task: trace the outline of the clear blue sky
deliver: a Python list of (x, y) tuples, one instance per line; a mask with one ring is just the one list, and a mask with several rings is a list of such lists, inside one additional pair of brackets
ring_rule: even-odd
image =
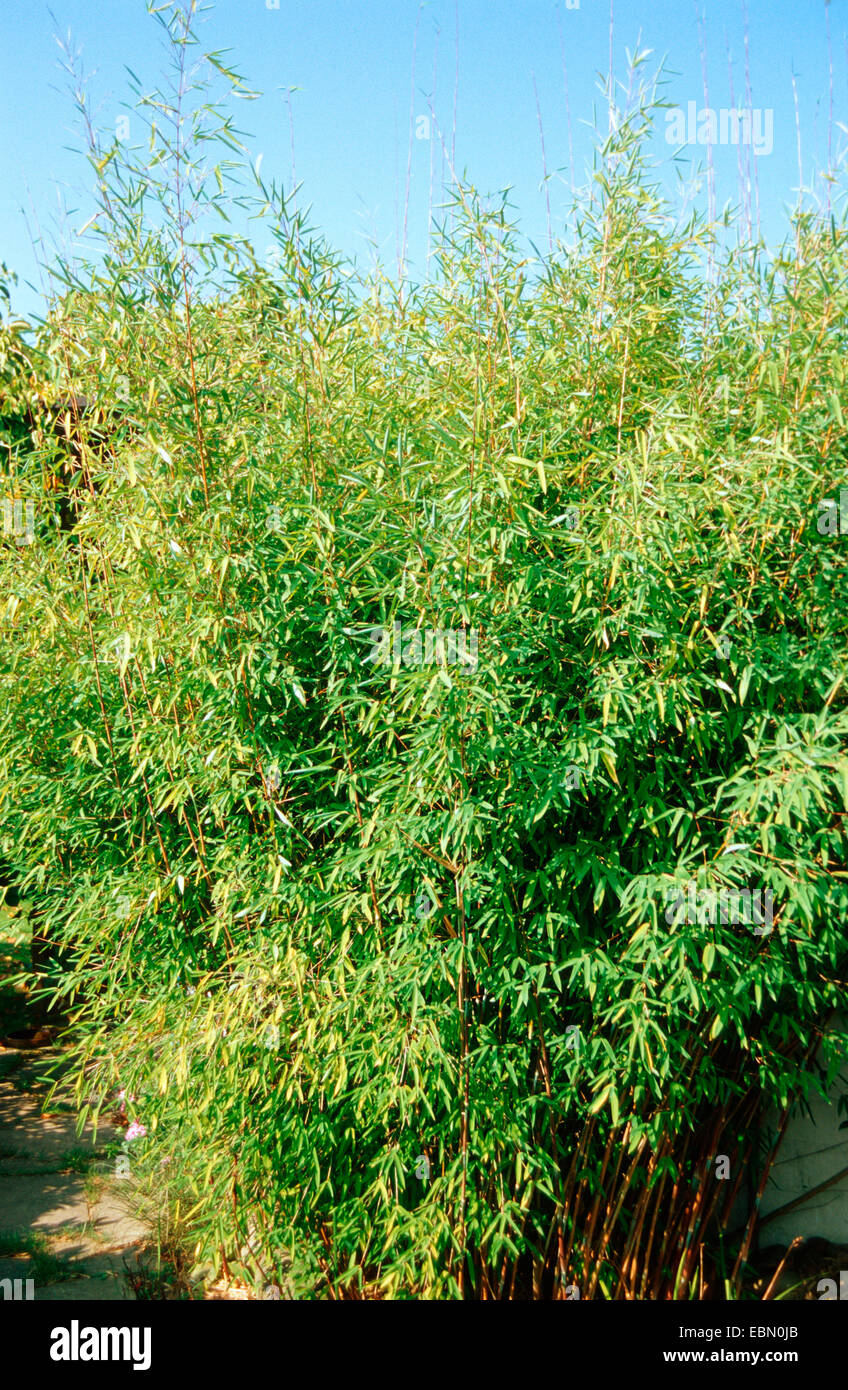
[[(534, 75), (543, 126), (548, 170), (561, 176), (549, 182), (554, 235), (561, 234), (572, 182), (563, 66), (567, 72), (576, 184), (584, 184), (590, 158), (592, 116), (606, 121), (596, 79), (609, 68), (610, 1), (564, 0), (381, 0), (278, 0), (218, 0), (199, 26), (205, 47), (231, 50), (229, 59), (264, 96), (237, 109), (254, 155), (263, 154), (262, 175), (291, 181), (290, 130), (285, 90), (292, 87), (296, 171), (314, 222), (340, 251), (368, 258), (367, 238), (376, 236), (387, 266), (397, 259), (397, 205), (403, 219), (411, 118), (428, 115), (428, 97), (451, 144), (458, 26), (457, 165), (485, 193), (511, 185), (523, 232), (543, 248), (548, 235)], [(161, 36), (140, 0), (43, 0), (4, 0), (0, 12), (0, 130), (0, 256), (20, 277), (15, 310), (36, 313), (42, 303), (32, 233), (69, 243), (90, 212), (84, 162), (54, 34), (69, 31), (93, 77), (90, 89), (99, 124), (112, 131), (129, 97), (126, 64), (151, 88), (163, 70)], [(842, 160), (848, 139), (848, 0), (754, 0), (748, 0), (751, 106), (773, 113), (773, 149), (756, 160), (763, 233), (771, 243), (780, 237), (799, 182), (793, 75), (797, 85), (805, 182), (827, 165), (829, 137), (834, 160)], [(710, 106), (730, 108), (730, 63), (737, 105), (746, 101), (744, 0), (614, 0), (614, 69), (620, 79), (626, 75), (625, 48), (650, 48), (652, 66), (665, 57), (671, 78), (666, 97), (681, 107), (705, 105), (698, 15), (703, 10)], [(423, 275), (431, 167), (438, 182), (443, 155), (434, 129), (430, 141), (412, 139), (408, 246), (414, 279)], [(739, 197), (738, 150), (731, 147), (714, 149), (717, 206)], [(661, 117), (655, 151), (667, 161), (669, 190), (675, 182)], [(683, 160), (706, 163), (706, 147), (685, 148)], [(833, 123), (830, 119), (828, 16), (833, 76)], [(416, 26), (415, 84), (411, 101)]]

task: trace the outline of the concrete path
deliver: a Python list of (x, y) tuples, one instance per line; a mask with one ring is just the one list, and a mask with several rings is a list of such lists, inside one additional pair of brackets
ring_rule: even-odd
[(47, 1090), (33, 1076), (34, 1052), (0, 1046), (0, 1279), (33, 1279), (35, 1301), (88, 1300), (127, 1300), (133, 1297), (126, 1275), (147, 1232), (144, 1226), (125, 1212), (119, 1197), (119, 1183), (110, 1179), (110, 1165), (101, 1152), (106, 1145), (122, 1139), (122, 1131), (101, 1123), (96, 1138), (90, 1125), (79, 1136), (71, 1107), (57, 1105), (55, 1111), (43, 1115), (41, 1106)]
[(28, 994), (23, 972), (31, 969), (30, 933), (24, 912), (0, 906), (0, 1302), (15, 1295), (17, 1281), (25, 1298), (27, 1280), (32, 1280), (34, 1301), (131, 1300), (138, 1298), (248, 1299), (257, 1296), (236, 1281), (224, 1281), (211, 1266), (203, 1274), (175, 1276), (173, 1264), (160, 1263), (152, 1227), (128, 1214), (127, 1201), (132, 1185), (115, 1176), (115, 1157), (104, 1151), (124, 1141), (124, 1131), (107, 1122), (104, 1112), (95, 1137), (91, 1124), (77, 1134), (75, 1105), (58, 1090), (44, 1113), (49, 1090), (44, 1080), (45, 1067), (62, 1056), (53, 1046), (57, 1019)]
[[(73, 1104), (53, 1098), (49, 1113), (43, 1113), (48, 1094), (41, 1064), (60, 1055), (50, 1047), (50, 1031), (38, 1033), (45, 1021), (18, 977), (29, 965), (29, 934), (18, 912), (0, 909), (0, 1281), (13, 1280), (11, 1285), (0, 1284), (0, 1301), (15, 1295), (16, 1280), (25, 1298), (29, 1279), (35, 1301), (92, 1300), (128, 1300), (134, 1298), (125, 1270), (135, 1268), (139, 1249), (149, 1232), (125, 1212), (121, 1199), (121, 1182), (113, 1178), (114, 1162), (103, 1153), (107, 1145), (123, 1139), (122, 1131), (102, 1123), (95, 1138), (91, 1124), (78, 1135)], [(47, 1046), (15, 1046), (28, 1035), (39, 1037)]]

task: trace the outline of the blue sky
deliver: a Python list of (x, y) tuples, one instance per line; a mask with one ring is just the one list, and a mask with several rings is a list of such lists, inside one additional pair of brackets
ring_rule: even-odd
[[(307, 0), (217, 0), (199, 27), (204, 47), (230, 50), (229, 60), (263, 96), (238, 105), (238, 117), (264, 175), (291, 183), (290, 87), (296, 174), (313, 222), (336, 248), (367, 263), (374, 239), (387, 266), (395, 266), (409, 174), (408, 249), (413, 279), (424, 275), (429, 192), (437, 202), (443, 152), (433, 125), (428, 139), (415, 139), (432, 107), (451, 148), (456, 64), (456, 163), (483, 193), (509, 186), (523, 233), (544, 249), (548, 236), (537, 97), (544, 135), (553, 235), (562, 234), (571, 194), (571, 152), (578, 186), (585, 184), (591, 159), (593, 118), (607, 122), (598, 80), (609, 68), (610, 0), (498, 0)], [(159, 29), (138, 0), (21, 0), (4, 0), (0, 16), (2, 148), (0, 152), (0, 257), (21, 277), (13, 307), (21, 313), (37, 312), (43, 302), (33, 236), (68, 247), (91, 211), (85, 162), (54, 34), (69, 32), (91, 77), (90, 94), (99, 125), (112, 132), (130, 97), (126, 65), (150, 88), (161, 78), (164, 60)], [(773, 121), (772, 149), (755, 159), (762, 231), (772, 244), (780, 238), (799, 183), (793, 74), (797, 92), (805, 183), (827, 166), (829, 141), (835, 163), (848, 146), (848, 0), (747, 0), (751, 107)], [(745, 64), (746, 6), (732, 0), (613, 0), (613, 58), (616, 77), (626, 79), (626, 49), (651, 49), (650, 70), (665, 58), (669, 81), (665, 97), (677, 106), (703, 108), (702, 36), (706, 46), (709, 106), (730, 108), (730, 66), (737, 104), (747, 105)], [(739, 149), (730, 146), (713, 149), (717, 206), (740, 199)], [(654, 151), (665, 163), (665, 180), (674, 199), (680, 195), (661, 114)], [(707, 148), (694, 145), (677, 155), (677, 169), (685, 174), (706, 161)], [(130, 140), (143, 129), (130, 115)], [(706, 182), (696, 199), (707, 207)]]

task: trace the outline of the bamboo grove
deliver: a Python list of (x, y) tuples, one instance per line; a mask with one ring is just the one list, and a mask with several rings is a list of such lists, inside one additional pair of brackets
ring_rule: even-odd
[[(43, 325), (2, 327), (2, 491), (33, 524), (0, 535), (0, 849), (57, 948), (48, 987), (64, 1008), (82, 1113), (97, 1113), (119, 1086), (146, 1135), (133, 1149), (134, 1182), (160, 1185), (197, 1262), (303, 1298), (742, 1298), (758, 1203), (791, 1105), (832, 1086), (844, 1057), (845, 912), (847, 538), (819, 523), (848, 480), (846, 226), (799, 210), (777, 254), (724, 238), (695, 215), (683, 224), (664, 200), (648, 154), (657, 93), (646, 80), (598, 147), (592, 189), (575, 211), (572, 242), (529, 261), (507, 204), (456, 181), (440, 214), (432, 275), (417, 287), (347, 265), (247, 158), (232, 112), (249, 91), (217, 54), (197, 73), (191, 20), (161, 13), (174, 68), (161, 93), (138, 97), (150, 138), (141, 147), (103, 142), (88, 122), (100, 252), (54, 268), (55, 295)], [(669, 893), (761, 888), (775, 905), (768, 932), (702, 911), (669, 921)], [(451, 663), (426, 631), (474, 639), (475, 659)], [(260, 230), (236, 232), (236, 208)], [(96, 402), (96, 421), (66, 402)]]

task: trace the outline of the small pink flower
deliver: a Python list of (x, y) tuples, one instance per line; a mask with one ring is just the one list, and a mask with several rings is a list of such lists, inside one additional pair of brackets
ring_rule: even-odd
[(125, 1140), (129, 1142), (137, 1138), (146, 1136), (147, 1132), (146, 1128), (140, 1123), (133, 1121), (129, 1126), (125, 1134)]

